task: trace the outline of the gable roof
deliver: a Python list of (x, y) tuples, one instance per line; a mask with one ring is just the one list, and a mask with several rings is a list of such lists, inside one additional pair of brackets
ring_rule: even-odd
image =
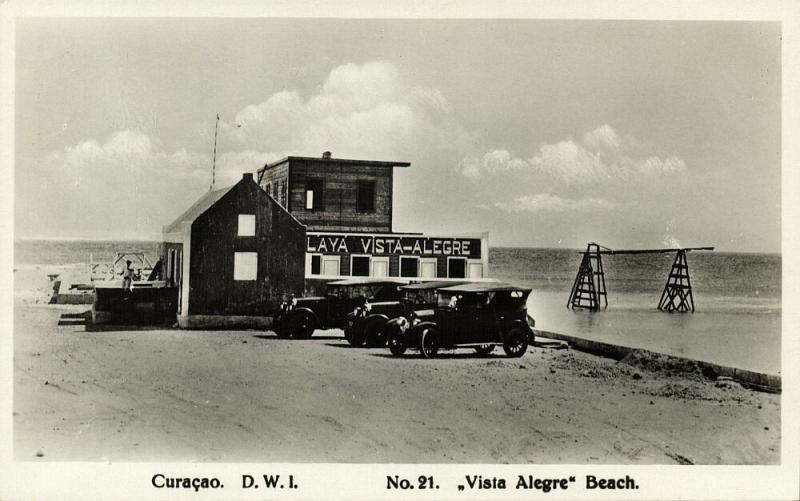
[(171, 233), (177, 230), (179, 225), (184, 222), (192, 222), (196, 219), (223, 197), (226, 193), (232, 189), (234, 185), (232, 185), (224, 188), (208, 192), (199, 199), (188, 209), (164, 229), (164, 233)]

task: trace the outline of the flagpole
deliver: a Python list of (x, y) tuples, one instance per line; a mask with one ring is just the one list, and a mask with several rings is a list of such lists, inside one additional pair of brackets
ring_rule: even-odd
[(212, 167), (212, 177), (210, 189), (211, 191), (214, 187), (215, 183), (215, 164), (216, 156), (217, 142), (217, 138), (219, 118), (219, 114), (217, 112), (216, 119), (215, 127), (214, 144), (213, 150)]

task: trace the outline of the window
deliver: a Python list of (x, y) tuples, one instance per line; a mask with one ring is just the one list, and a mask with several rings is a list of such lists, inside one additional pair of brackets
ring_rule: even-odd
[(419, 259), (415, 257), (400, 257), (400, 277), (418, 277)]
[(234, 252), (234, 280), (239, 281), (257, 280), (257, 261), (258, 253), (254, 252)]
[(420, 276), (424, 278), (437, 278), (437, 262), (436, 258), (422, 258), (420, 261), (421, 272)]
[(358, 186), (356, 204), (356, 208), (358, 212), (375, 212), (375, 181), (359, 181)]
[(281, 180), (277, 183), (279, 184), (279, 188), (278, 199), (280, 204), (285, 208), (286, 206), (286, 182), (285, 180)]
[(466, 264), (467, 260), (464, 258), (448, 258), (448, 278), (466, 278)]
[(279, 202), (278, 194), (279, 190), (279, 184), (280, 183), (276, 182), (272, 185), (272, 198)]
[(323, 183), (322, 179), (308, 179), (306, 183), (305, 196), (305, 210), (323, 210)]
[(370, 276), (370, 256), (352, 256), (351, 267), (351, 276)]
[(272, 183), (267, 183), (265, 186), (265, 191), (268, 193), (266, 194), (272, 195)]
[(255, 236), (255, 215), (245, 214), (240, 214), (238, 217), (238, 236)]
[(322, 255), (311, 255), (311, 275), (320, 275), (322, 266)]

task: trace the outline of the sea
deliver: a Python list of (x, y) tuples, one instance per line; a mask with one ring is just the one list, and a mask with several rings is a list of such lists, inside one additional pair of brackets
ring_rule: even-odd
[[(695, 251), (687, 253), (695, 306), (695, 313), (668, 313), (659, 311), (657, 307), (675, 254), (604, 255), (603, 260), (608, 298), (608, 307), (595, 312), (567, 308), (570, 292), (581, 262), (582, 250), (572, 249), (510, 248), (494, 247), (490, 249), (489, 274), (494, 278), (534, 289), (527, 303), (538, 329), (639, 348), (771, 374), (781, 374), (781, 255)], [(156, 256), (158, 243), (146, 241), (87, 241), (15, 240), (14, 265), (71, 265), (94, 262), (110, 262), (116, 250), (142, 250), (152, 259)]]

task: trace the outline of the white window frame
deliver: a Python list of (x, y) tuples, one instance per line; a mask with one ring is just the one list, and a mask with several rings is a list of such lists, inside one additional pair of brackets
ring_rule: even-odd
[(234, 281), (256, 281), (258, 276), (258, 252), (234, 252), (234, 270), (233, 277)]
[[(484, 264), (482, 260), (476, 259), (468, 259), (466, 269), (466, 276), (469, 278), (484, 278)], [(481, 276), (473, 276), (470, 270), (473, 265), (479, 265), (481, 268)]]
[[(399, 256), (399, 263), (398, 276), (402, 278), (419, 278), (421, 274), (421, 259), (417, 256)], [(417, 271), (415, 277), (405, 277), (402, 273), (403, 268), (402, 263), (404, 259), (409, 260), (417, 260), (417, 267), (416, 265)]]
[[(438, 272), (438, 262), (437, 258), (420, 258), (419, 266), (418, 271), (420, 278), (437, 278)], [(431, 277), (424, 276), (422, 272), (423, 270), (423, 266), (427, 264), (433, 264), (433, 276)]]
[(256, 232), (256, 218), (255, 214), (239, 214), (238, 219), (237, 236), (255, 236)]
[[(323, 254), (321, 258), (321, 275), (318, 276), (341, 276), (341, 258), (337, 255), (325, 255)], [(333, 275), (325, 273), (326, 266), (326, 262), (336, 262), (337, 274)]]
[(447, 267), (446, 272), (447, 278), (453, 278), (450, 275), (450, 264), (451, 260), (460, 260), (464, 262), (464, 278), (468, 278), (468, 259), (464, 257), (457, 257), (447, 256)]
[[(323, 254), (319, 253), (307, 253), (307, 276), (313, 276), (315, 277), (319, 276), (323, 276), (323, 269), (324, 271), (323, 262)], [(319, 274), (314, 274), (313, 271), (313, 265), (312, 267), (314, 257), (320, 257), (320, 270)]]
[(370, 274), (366, 275), (371, 277), (372, 267), (372, 260), (373, 256), (368, 254), (352, 254), (350, 257), (350, 272), (349, 276), (354, 277), (361, 277), (364, 275), (353, 275), (353, 262), (355, 258), (365, 257), (369, 259), (369, 263), (368, 268)]
[(386, 273), (385, 277), (390, 277), (390, 260), (389, 256), (371, 256), (370, 261), (370, 277), (375, 277), (379, 276), (375, 272), (375, 263), (385, 263), (386, 267)]

